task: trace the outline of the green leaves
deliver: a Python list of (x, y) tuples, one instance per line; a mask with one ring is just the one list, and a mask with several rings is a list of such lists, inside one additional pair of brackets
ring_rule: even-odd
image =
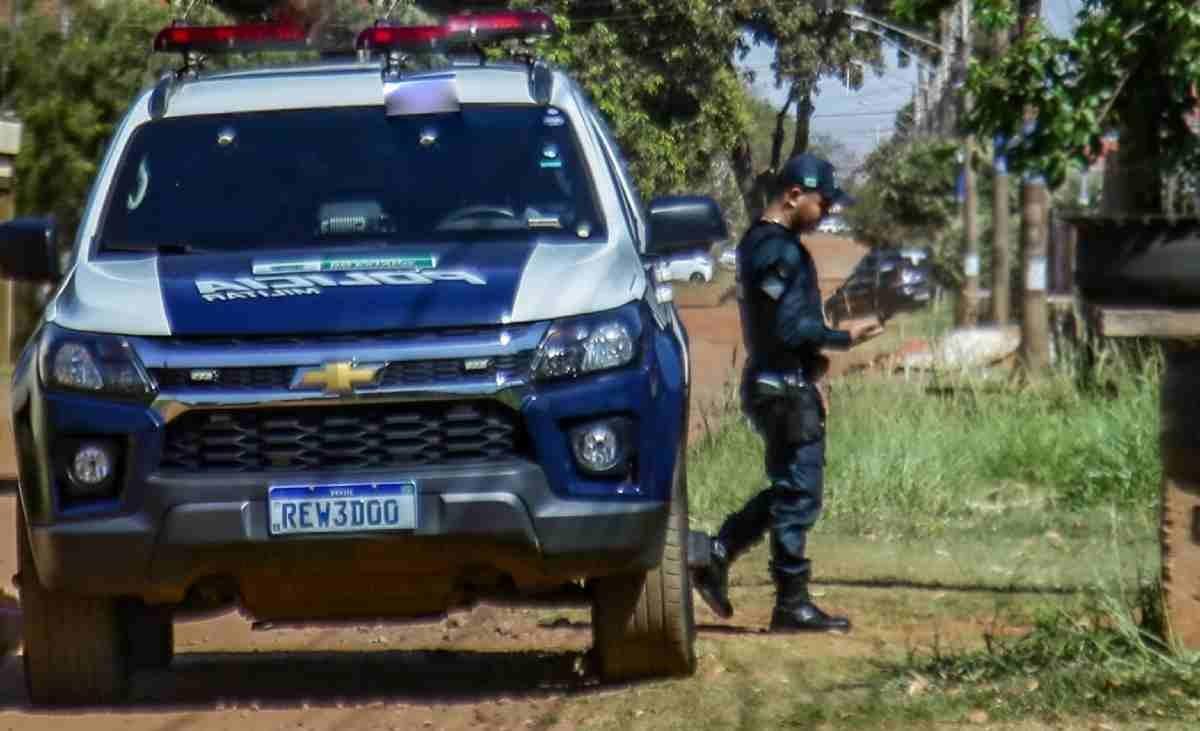
[[(70, 34), (63, 37), (54, 21), (37, 15), (28, 15), (20, 31), (0, 41), (0, 48), (7, 49), (1, 62), (9, 71), (0, 81), (0, 100), (14, 107), (25, 125), (25, 144), (16, 162), (18, 210), (27, 213), (53, 213), (68, 232), (77, 224), (79, 213), (102, 154), (116, 124), (136, 92), (153, 79), (159, 67), (147, 63), (152, 33), (170, 21), (165, 7), (147, 3), (111, 3), (102, 8), (80, 6), (74, 16)], [(165, 59), (152, 59), (161, 65)]]
[[(1004, 132), (1018, 141), (1009, 158), (1014, 171), (1042, 171), (1053, 186), (1061, 181), (1071, 167), (1084, 164), (1099, 151), (1103, 134), (1123, 126), (1130, 114), (1150, 114), (1163, 137), (1148, 148), (1163, 151), (1162, 159), (1144, 161), (1167, 169), (1197, 155), (1197, 139), (1182, 122), (1195, 103), (1190, 94), (1191, 83), (1200, 78), (1200, 8), (1186, 0), (1094, 0), (1094, 12), (1081, 12), (1074, 37), (1065, 40), (1048, 36), (1040, 26), (1015, 43), (1005, 56), (986, 63), (972, 63), (967, 84), (977, 101), (968, 126), (982, 134)], [(1029, 133), (1023, 134), (1026, 108), (1036, 116), (1038, 126)], [(991, 4), (1003, 4), (996, 0), (979, 0)]]
[(723, 5), (715, 0), (626, 1), (614, 4), (604, 13), (595, 2), (558, 0), (540, 5), (553, 13), (562, 33), (560, 37), (539, 45), (539, 52), (551, 62), (570, 71), (609, 122), (629, 159), (631, 171), (646, 196), (697, 189), (710, 178), (713, 159), (725, 157), (749, 122), (744, 92), (731, 62), (740, 35), (731, 14), (719, 12)]
[(958, 148), (953, 142), (931, 139), (908, 140), (896, 137), (875, 150), (862, 166), (867, 182), (854, 192), (859, 202), (847, 210), (847, 218), (861, 236), (876, 245), (894, 245), (912, 239), (931, 239), (950, 223), (956, 212), (955, 187), (957, 171), (956, 153)]

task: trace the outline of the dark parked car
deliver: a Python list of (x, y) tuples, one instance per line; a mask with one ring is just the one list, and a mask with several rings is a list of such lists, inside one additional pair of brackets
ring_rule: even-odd
[(930, 253), (926, 248), (877, 249), (863, 257), (841, 287), (825, 301), (825, 313), (834, 326), (843, 320), (876, 315), (883, 321), (900, 312), (915, 311), (927, 305), (932, 298), (934, 290)]

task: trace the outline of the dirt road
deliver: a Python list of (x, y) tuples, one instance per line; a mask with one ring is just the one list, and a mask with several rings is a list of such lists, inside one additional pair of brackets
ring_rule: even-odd
[[(651, 729), (692, 727), (690, 719), (705, 717), (705, 728), (777, 728), (771, 714), (793, 713), (797, 702), (821, 706), (829, 693), (857, 693), (855, 684), (881, 659), (901, 658), (912, 649), (978, 642), (997, 612), (992, 596), (897, 588), (820, 587), (818, 594), (826, 606), (851, 613), (857, 624), (852, 635), (784, 639), (763, 634), (774, 596), (765, 576), (766, 555), (762, 547), (735, 567), (733, 598), (739, 613), (730, 623), (717, 620), (703, 606), (697, 605), (699, 669), (693, 678), (614, 686), (601, 684), (586, 668), (584, 653), (591, 641), (586, 608), (529, 609), (482, 605), (435, 623), (257, 631), (237, 613), (177, 626), (176, 659), (169, 669), (135, 674), (131, 701), (123, 707), (58, 713), (34, 712), (27, 705), (19, 656), (0, 659), (0, 731), (208, 731), (476, 729)], [(788, 694), (788, 703), (774, 710), (762, 705), (762, 690)], [(7, 579), (13, 568), (12, 550), (7, 541), (0, 552), (0, 567)], [(13, 499), (0, 496), (0, 524), (11, 525)]]

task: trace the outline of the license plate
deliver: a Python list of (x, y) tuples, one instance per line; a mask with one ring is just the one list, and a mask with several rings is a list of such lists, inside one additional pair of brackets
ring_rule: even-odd
[(413, 530), (416, 526), (417, 514), (416, 485), (412, 482), (373, 484), (303, 485), (274, 486), (269, 488), (268, 495), (270, 534), (275, 535)]

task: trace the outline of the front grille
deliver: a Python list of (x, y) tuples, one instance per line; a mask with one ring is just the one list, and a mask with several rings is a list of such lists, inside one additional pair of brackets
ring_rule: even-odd
[(519, 456), (527, 450), (527, 442), (517, 414), (501, 404), (483, 401), (418, 404), (342, 405), (245, 410), (198, 411), (185, 414), (167, 426), (161, 469), (168, 472), (193, 471), (240, 472), (379, 469), (466, 464)]
[[(522, 377), (529, 369), (533, 353), (526, 351), (516, 354), (464, 359), (432, 359), (391, 362), (379, 376), (378, 386), (388, 388), (452, 383), (466, 378), (493, 377), (499, 372)], [(169, 390), (192, 389), (215, 390), (232, 389), (285, 390), (289, 388), (297, 369), (292, 366), (274, 367), (237, 367), (210, 369), (175, 368), (171, 369), (152, 369), (151, 373), (161, 388)], [(199, 371), (205, 371), (204, 377), (197, 379), (192, 375)]]
[(466, 377), (493, 376), (498, 372), (504, 372), (522, 376), (528, 370), (532, 355), (531, 351), (516, 354), (475, 359), (450, 359), (392, 362), (382, 373), (379, 380), (380, 386), (390, 387), (420, 385), (453, 382)]
[[(161, 388), (172, 389), (191, 388), (258, 389), (271, 390), (288, 388), (295, 372), (294, 367), (233, 367), (216, 369), (154, 369), (151, 373)], [(193, 372), (210, 371), (215, 372), (215, 377), (210, 380), (193, 380)]]

